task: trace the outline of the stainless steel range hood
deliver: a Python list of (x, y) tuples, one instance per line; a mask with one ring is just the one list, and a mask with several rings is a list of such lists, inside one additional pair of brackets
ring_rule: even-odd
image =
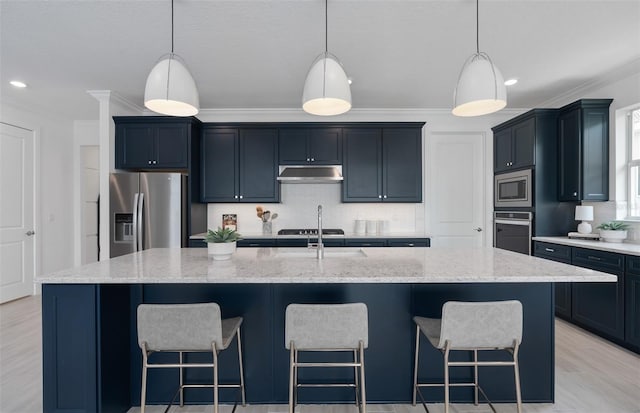
[(339, 183), (343, 181), (342, 170), (342, 165), (325, 165), (321, 166), (317, 165), (281, 165), (279, 168), (279, 175), (277, 180), (282, 183), (294, 183), (298, 184), (307, 183)]

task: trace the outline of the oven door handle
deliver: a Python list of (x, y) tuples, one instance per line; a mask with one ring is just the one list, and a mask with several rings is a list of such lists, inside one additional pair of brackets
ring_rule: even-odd
[(528, 220), (509, 220), (497, 219), (493, 221), (495, 222), (493, 223), (500, 224), (514, 225), (525, 226), (530, 226), (532, 221)]

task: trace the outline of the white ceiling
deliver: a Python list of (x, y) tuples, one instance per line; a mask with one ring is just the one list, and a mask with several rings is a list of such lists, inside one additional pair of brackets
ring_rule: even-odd
[[(112, 90), (141, 107), (147, 75), (160, 56), (170, 51), (170, 0), (48, 0), (0, 0), (0, 89), (2, 100), (28, 106), (39, 106), (74, 119), (97, 119), (97, 101), (88, 95), (86, 90)], [(310, 64), (324, 48), (324, 0), (175, 0), (175, 51), (184, 58), (197, 83), (202, 108), (300, 108), (303, 82)], [(353, 108), (450, 108), (456, 80), (465, 59), (475, 51), (475, 0), (329, 0), (329, 51), (339, 57), (352, 81)], [(640, 57), (640, 0), (481, 0), (480, 5), (480, 50), (488, 53), (506, 78), (517, 77), (520, 83), (508, 89), (508, 108), (540, 107), (553, 98), (617, 72), (639, 67)], [(19, 91), (7, 84), (12, 78), (28, 82), (29, 88)]]

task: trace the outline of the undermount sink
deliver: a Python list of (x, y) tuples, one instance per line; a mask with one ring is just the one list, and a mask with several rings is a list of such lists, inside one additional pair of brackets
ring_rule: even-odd
[[(351, 249), (329, 248), (324, 248), (324, 258), (348, 258), (367, 257), (366, 253), (361, 249)], [(275, 256), (281, 258), (316, 258), (317, 253), (315, 249), (287, 249), (285, 250), (278, 250)]]

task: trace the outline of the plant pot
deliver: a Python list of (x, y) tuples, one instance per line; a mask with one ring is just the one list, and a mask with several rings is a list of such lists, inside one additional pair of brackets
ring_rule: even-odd
[(627, 238), (627, 230), (600, 230), (600, 237), (606, 242), (620, 243)]
[(229, 260), (236, 249), (236, 241), (228, 243), (208, 243), (208, 254), (215, 260)]

